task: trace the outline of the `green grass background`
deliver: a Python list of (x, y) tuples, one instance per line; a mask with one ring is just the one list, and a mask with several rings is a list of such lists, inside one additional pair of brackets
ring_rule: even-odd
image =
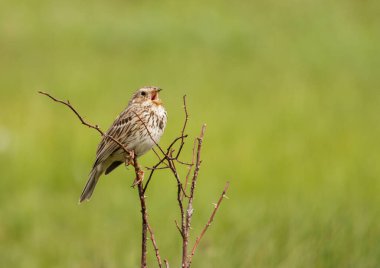
[[(188, 135), (198, 135), (202, 122), (208, 124), (196, 197), (192, 242), (204, 225), (226, 181), (231, 180), (230, 191), (194, 258), (194, 267), (380, 267), (380, 32), (379, 1), (338, 0), (334, 1), (190, 1), (91, 1), (5, 0), (0, 5), (0, 267), (138, 267), (140, 255), (140, 216), (137, 192), (130, 188), (134, 171), (121, 168), (101, 180), (91, 202), (78, 206), (77, 201), (91, 167), (99, 137), (97, 133), (81, 125), (69, 110), (37, 94), (37, 90), (45, 90), (60, 98), (69, 99), (87, 119), (106, 129), (127, 103), (133, 91), (144, 85), (156, 85), (165, 89), (161, 95), (169, 114), (168, 128), (160, 143), (165, 147), (178, 134), (183, 121), (182, 96), (187, 93), (190, 116)], [(150, 218), (163, 259), (168, 258), (172, 267), (179, 267), (180, 238), (173, 222), (178, 217), (175, 180), (162, 170), (153, 180), (147, 193)], [(153, 164), (155, 156), (151, 152), (140, 160), (145, 165)], [(153, 250), (149, 245), (149, 267), (156, 267)], [(190, 158), (190, 139), (182, 156)]]

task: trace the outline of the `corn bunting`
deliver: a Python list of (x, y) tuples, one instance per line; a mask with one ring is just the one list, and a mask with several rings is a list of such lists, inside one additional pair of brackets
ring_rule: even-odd
[(165, 128), (167, 120), (167, 113), (160, 100), (158, 94), (161, 89), (156, 87), (143, 87), (137, 91), (129, 102), (125, 110), (119, 115), (105, 134), (98, 146), (96, 154), (96, 159), (88, 180), (82, 193), (80, 199), (80, 203), (85, 200), (89, 200), (100, 177), (103, 173), (107, 175), (122, 163), (131, 161), (131, 155), (127, 153), (114, 141), (106, 136), (110, 136), (122, 144), (128, 151), (133, 152), (136, 157), (142, 156), (152, 148), (160, 140)]

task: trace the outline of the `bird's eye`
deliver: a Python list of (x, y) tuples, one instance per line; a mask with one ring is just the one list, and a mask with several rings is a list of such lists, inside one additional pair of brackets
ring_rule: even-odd
[(143, 90), (141, 93), (142, 96), (145, 96), (146, 94), (145, 90), (144, 92)]

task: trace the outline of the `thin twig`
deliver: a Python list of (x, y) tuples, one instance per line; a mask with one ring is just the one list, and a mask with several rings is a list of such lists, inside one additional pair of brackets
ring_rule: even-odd
[(178, 174), (176, 166), (175, 161), (171, 160), (168, 162), (170, 163), (169, 167), (172, 171), (172, 172), (176, 179), (178, 184), (178, 186), (180, 186), (182, 194), (186, 196), (187, 198), (187, 196), (184, 190), (183, 185), (180, 178), (179, 174)]
[(172, 142), (168, 147), (168, 149), (170, 149), (174, 146), (177, 141), (182, 140), (188, 137), (188, 135), (182, 135), (180, 136), (175, 138)]
[(183, 238), (184, 236), (182, 232), (181, 228), (178, 223), (176, 219), (175, 221), (174, 221), (177, 228), (180, 233), (180, 234)]
[(197, 139), (194, 139), (194, 142), (192, 152), (192, 161), (190, 166), (188, 166), (188, 170), (187, 174), (185, 178), (184, 191), (186, 192), (187, 187), (188, 183), (188, 180), (191, 172), (194, 165), (195, 159), (195, 150), (197, 142)]
[(153, 231), (151, 227), (148, 222), (148, 224), (147, 225), (149, 233), (150, 233), (150, 237), (154, 248), (158, 264), (160, 268), (162, 267), (162, 263), (161, 258), (160, 256), (158, 247), (155, 239)]
[[(160, 161), (161, 159), (165, 160), (165, 158), (161, 158), (159, 154), (158, 154), (154, 148), (152, 148), (152, 150)], [(163, 163), (165, 165), (166, 165), (167, 168), (169, 166), (164, 162), (160, 162)]]
[(179, 149), (175, 158), (178, 159), (179, 156), (181, 152), (184, 145), (184, 134), (187, 124), (189, 116), (187, 109), (186, 96), (185, 94), (183, 97), (183, 106), (185, 113), (185, 119), (183, 127), (181, 133), (181, 138), (182, 136), (181, 143)]
[(177, 162), (180, 164), (187, 166), (192, 166), (192, 164), (190, 163), (184, 162), (178, 159), (176, 159), (176, 163)]
[[(163, 161), (167, 160), (168, 161), (175, 160), (168, 156), (172, 147), (177, 142), (175, 141), (181, 140), (182, 137), (186, 138), (187, 136), (186, 134), (185, 136), (177, 137), (169, 146), (167, 150), (167, 152), (164, 157), (165, 158), (160, 158), (157, 153), (156, 155), (158, 156), (159, 160), (160, 161), (156, 164), (151, 168), (150, 167), (151, 172), (145, 185), (144, 190), (144, 194), (150, 182), (154, 172), (161, 163), (163, 163), (170, 168), (170, 166)], [(147, 128), (147, 130), (149, 134), (149, 130)]]
[(151, 170), (151, 172), (145, 185), (144, 190), (144, 194), (150, 182), (154, 172), (155, 172), (156, 168), (165, 160), (164, 158), (162, 159), (155, 165), (153, 167)]
[(166, 268), (170, 268), (169, 263), (167, 259), (164, 259), (165, 266)]
[(192, 202), (196, 185), (196, 181), (198, 177), (201, 163), (201, 152), (204, 134), (206, 129), (206, 125), (205, 123), (202, 127), (200, 136), (197, 139), (198, 146), (197, 147), (196, 154), (195, 167), (193, 175), (192, 184), (190, 191), (190, 198), (189, 202)]
[(48, 97), (54, 101), (62, 104), (66, 106), (74, 112), (82, 124), (97, 131), (103, 136), (110, 139), (119, 145), (126, 153), (130, 154), (130, 153), (123, 144), (111, 136), (105, 133), (100, 129), (98, 125), (94, 125), (87, 122), (84, 119), (79, 113), (71, 104), (69, 101), (65, 101), (67, 102), (58, 99), (52, 96), (48, 93), (40, 91), (37, 92)]
[(214, 217), (215, 216), (217, 211), (221, 204), (221, 203), (226, 196), (226, 193), (228, 189), (230, 183), (228, 182), (227, 182), (223, 191), (213, 211), (207, 223), (204, 227), (201, 233), (197, 238), (195, 243), (192, 249), (191, 254), (188, 258), (188, 265), (190, 266), (192, 261), (192, 257), (193, 257), (198, 246), (201, 240), (209, 227), (213, 221)]
[(169, 169), (169, 167), (165, 166), (163, 167), (155, 167), (157, 168), (151, 167), (144, 167), (148, 170), (160, 170)]
[(76, 109), (71, 105), (69, 101), (66, 102), (58, 99), (52, 96), (48, 93), (42, 91), (38, 91), (38, 93), (44, 95), (48, 97), (54, 101), (62, 104), (70, 108), (76, 115), (83, 125), (85, 125), (90, 128), (92, 128), (96, 130), (102, 135), (104, 135), (103, 131), (97, 126), (99, 125), (93, 125), (85, 121), (82, 116), (78, 113)]

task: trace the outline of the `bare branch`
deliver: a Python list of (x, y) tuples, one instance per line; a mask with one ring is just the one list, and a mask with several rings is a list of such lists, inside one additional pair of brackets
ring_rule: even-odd
[(188, 166), (188, 170), (185, 180), (184, 192), (186, 192), (187, 187), (188, 183), (188, 180), (191, 172), (194, 165), (195, 159), (195, 150), (197, 142), (197, 139), (194, 139), (194, 142), (192, 152), (192, 161), (190, 166)]
[(188, 137), (188, 135), (182, 135), (180, 136), (175, 138), (172, 142), (168, 147), (168, 149), (170, 149), (174, 146), (177, 141), (184, 139)]
[(196, 185), (196, 181), (198, 177), (201, 163), (201, 152), (203, 139), (206, 128), (206, 124), (205, 123), (202, 127), (200, 136), (197, 138), (198, 144), (196, 154), (196, 159), (194, 172), (192, 182), (192, 186), (190, 192), (190, 201), (192, 202)]
[[(158, 154), (154, 148), (152, 148), (152, 150), (155, 154), (159, 160), (165, 160), (165, 158), (161, 158), (159, 154)], [(164, 162), (160, 162), (166, 165), (168, 168), (168, 165)]]
[(144, 190), (144, 194), (150, 182), (154, 172), (155, 172), (156, 168), (165, 160), (164, 158), (160, 160), (157, 164), (152, 167), (151, 172), (145, 185)]
[(184, 134), (187, 124), (189, 116), (188, 114), (187, 107), (186, 99), (186, 95), (184, 95), (183, 98), (183, 102), (184, 106), (183, 106), (185, 113), (185, 119), (183, 127), (181, 133), (181, 138), (182, 136), (181, 143), (179, 149), (175, 158), (178, 159), (179, 156), (181, 152), (184, 145)]
[(180, 234), (184, 239), (184, 236), (182, 232), (181, 228), (178, 223), (176, 219), (175, 221), (174, 221), (177, 228), (180, 233)]
[(145, 199), (143, 181), (144, 177), (144, 173), (141, 169), (139, 165), (136, 157), (133, 158), (133, 163), (135, 170), (136, 176), (136, 180), (138, 183), (138, 190), (141, 208), (142, 220), (142, 245), (141, 268), (146, 267), (147, 244), (146, 246), (147, 236), (147, 231), (149, 231), (151, 240), (154, 248), (158, 264), (160, 268), (162, 267), (162, 263), (161, 259), (155, 238), (154, 233), (148, 221), (148, 216)]
[(143, 181), (144, 173), (141, 169), (138, 163), (137, 158), (138, 157), (134, 157), (133, 161), (133, 165), (135, 169), (136, 177), (135, 181), (139, 182), (138, 183), (138, 192), (140, 201), (142, 218), (142, 247), (141, 264), (141, 268), (146, 268), (147, 263), (146, 265), (147, 246), (146, 241), (147, 241), (148, 219), (145, 200), (145, 196), (143, 190)]
[(86, 122), (76, 109), (71, 105), (69, 101), (65, 101), (67, 102), (58, 99), (52, 96), (48, 93), (40, 91), (37, 92), (48, 97), (54, 101), (62, 104), (66, 106), (74, 112), (82, 124), (97, 131), (103, 136), (110, 139), (119, 145), (126, 153), (130, 154), (130, 153), (123, 144), (111, 136), (106, 134), (100, 129), (98, 125), (94, 125), (87, 122)]
[(44, 95), (48, 97), (54, 101), (62, 104), (66, 106), (72, 110), (76, 115), (83, 125), (88, 126), (86, 127), (92, 128), (99, 132), (102, 136), (104, 135), (103, 131), (97, 126), (99, 125), (93, 125), (85, 121), (83, 118), (77, 111), (70, 103), (69, 101), (65, 101), (67, 102), (58, 99), (52, 96), (48, 93), (42, 91), (38, 91), (38, 93)]
[(192, 164), (191, 163), (187, 163), (182, 161), (178, 159), (175, 160), (180, 164), (187, 166), (192, 166)]
[(158, 264), (160, 268), (162, 267), (162, 263), (161, 259), (157, 245), (152, 228), (151, 227), (148, 222), (148, 224), (147, 225), (149, 233), (150, 233), (150, 237), (154, 248)]
[(228, 182), (227, 182), (223, 191), (207, 223), (203, 229), (201, 233), (197, 238), (195, 243), (192, 249), (191, 254), (188, 258), (188, 265), (190, 266), (192, 261), (192, 257), (193, 257), (198, 246), (201, 240), (209, 227), (213, 221), (215, 215), (223, 200), (226, 196), (226, 193), (228, 189), (230, 183)]
[(157, 168), (151, 167), (144, 167), (148, 170), (160, 170), (169, 169), (169, 167), (165, 166), (163, 167), (155, 167)]

